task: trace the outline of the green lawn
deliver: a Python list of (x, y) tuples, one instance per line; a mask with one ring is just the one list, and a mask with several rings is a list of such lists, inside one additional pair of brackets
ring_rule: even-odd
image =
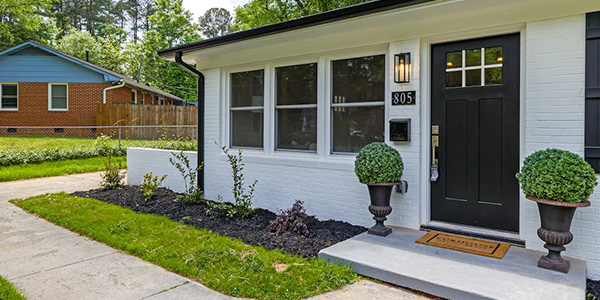
[[(101, 171), (105, 170), (102, 156), (93, 158), (45, 162), (40, 164), (12, 165), (0, 167), (0, 182), (54, 176), (82, 173)], [(123, 168), (126, 168), (126, 157), (115, 157), (116, 163), (120, 162)]]
[(17, 206), (59, 225), (133, 255), (200, 282), (210, 288), (232, 296), (262, 299), (301, 299), (336, 289), (357, 279), (357, 275), (348, 267), (334, 265), (318, 259), (311, 260), (244, 244), (239, 240), (227, 238), (207, 230), (201, 230), (172, 221), (165, 217), (137, 214), (128, 209), (92, 199), (76, 197), (63, 193), (42, 195), (26, 199), (12, 201)]
[(5, 300), (24, 300), (26, 299), (22, 294), (18, 292), (10, 282), (5, 279), (1, 277), (0, 278), (0, 299)]

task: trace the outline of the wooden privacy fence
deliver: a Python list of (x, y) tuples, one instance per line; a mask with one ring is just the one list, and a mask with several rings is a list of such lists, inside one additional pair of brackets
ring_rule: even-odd
[[(145, 105), (106, 104), (98, 104), (97, 109), (97, 126), (160, 126), (152, 128), (123, 128), (121, 133), (123, 138), (136, 139), (154, 139), (163, 138), (172, 139), (176, 138), (185, 139), (195, 139), (197, 130), (198, 110), (196, 106), (169, 106)], [(163, 125), (188, 125), (188, 127), (159, 127)], [(189, 125), (195, 125), (190, 128)]]

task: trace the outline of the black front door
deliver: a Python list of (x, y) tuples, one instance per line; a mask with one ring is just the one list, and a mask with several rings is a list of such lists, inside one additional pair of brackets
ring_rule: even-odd
[(431, 99), (432, 141), (439, 140), (439, 147), (432, 148), (432, 161), (439, 171), (439, 176), (431, 181), (431, 214), (433, 220), (518, 232), (519, 214), (519, 188), (515, 175), (519, 169), (519, 126), (520, 40), (519, 33), (501, 36), (436, 45), (432, 46), (432, 84)]

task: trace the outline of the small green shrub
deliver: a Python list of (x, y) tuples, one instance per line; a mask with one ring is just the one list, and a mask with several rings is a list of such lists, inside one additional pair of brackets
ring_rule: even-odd
[(197, 183), (197, 176), (199, 170), (203, 167), (203, 163), (198, 167), (193, 167), (191, 166), (189, 158), (185, 155), (183, 150), (178, 153), (172, 153), (173, 157), (169, 158), (170, 163), (178, 169), (182, 176), (184, 181), (185, 186), (185, 190), (182, 196), (178, 196), (177, 199), (178, 201), (182, 201), (187, 204), (195, 204), (200, 203), (203, 199), (202, 195), (203, 191), (198, 188)]
[(364, 183), (389, 183), (402, 181), (401, 179), (403, 172), (403, 161), (398, 151), (390, 146), (382, 142), (375, 142), (369, 144), (362, 149), (358, 154), (355, 161), (355, 172), (360, 181)]
[(121, 189), (124, 185), (123, 180), (125, 177), (125, 173), (121, 171), (122, 167), (121, 162), (115, 163), (110, 153), (109, 153), (104, 161), (105, 171), (101, 175), (101, 181), (100, 185), (104, 190), (111, 189)]
[(558, 149), (546, 149), (534, 153), (530, 155), (524, 160), (521, 172), (516, 174), (516, 177), (519, 181), (521, 188), (526, 195), (533, 198), (574, 203), (583, 202), (587, 201), (597, 183), (595, 173), (591, 166), (578, 155), (570, 152)]
[(141, 186), (143, 193), (144, 199), (147, 201), (151, 199), (160, 185), (164, 180), (167, 176), (165, 173), (159, 180), (158, 176), (153, 176), (152, 172), (144, 174), (143, 182)]
[[(241, 162), (243, 158), (242, 153), (242, 149), (238, 151), (237, 155), (230, 154), (228, 149), (226, 147), (222, 147), (223, 152), (228, 158), (228, 160), (232, 169), (233, 185), (232, 191), (235, 202), (233, 214), (246, 218), (251, 215), (253, 211), (252, 206), (252, 200), (256, 185), (258, 180), (255, 181), (247, 186), (248, 192), (244, 183), (244, 177), (243, 172), (245, 163)], [(220, 200), (223, 199), (219, 195)]]

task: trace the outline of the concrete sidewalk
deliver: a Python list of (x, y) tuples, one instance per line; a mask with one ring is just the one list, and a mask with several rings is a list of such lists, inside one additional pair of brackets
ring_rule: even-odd
[[(40, 299), (78, 300), (91, 299), (131, 300), (136, 299), (163, 300), (174, 299), (233, 299), (141, 259), (131, 256), (62, 228), (27, 213), (8, 202), (8, 200), (61, 191), (70, 192), (93, 189), (99, 187), (100, 177), (99, 173), (90, 173), (20, 181), (0, 183), (0, 274), (9, 280), (31, 300)], [(353, 299), (428, 299), (400, 288), (364, 280), (344, 287), (339, 290), (311, 298), (320, 300)]]

